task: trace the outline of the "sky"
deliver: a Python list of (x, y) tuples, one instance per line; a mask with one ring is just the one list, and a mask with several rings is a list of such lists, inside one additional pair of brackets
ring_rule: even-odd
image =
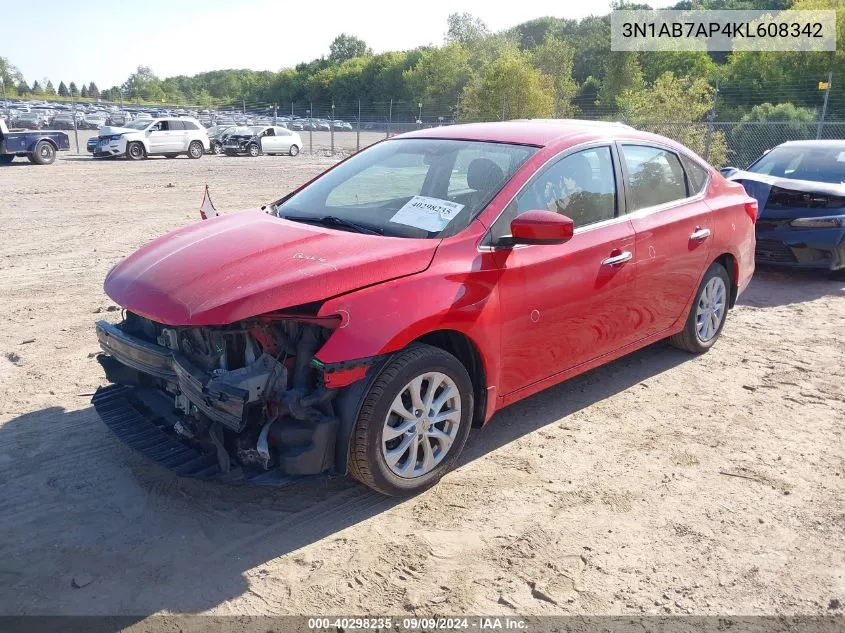
[[(146, 0), (137, 3), (124, 0), (40, 0), (36, 15), (30, 2), (2, 2), (2, 33), (0, 55), (19, 68), (28, 82), (48, 78), (57, 86), (59, 82), (96, 83), (101, 90), (121, 83), (140, 65), (150, 66), (159, 77), (196, 74), (203, 71), (232, 68), (276, 70), (327, 55), (333, 38), (343, 32), (362, 38), (376, 53), (442, 43), (449, 13), (467, 11), (483, 20), (495, 32), (534, 18), (548, 16), (576, 19), (592, 14), (601, 15), (609, 12), (610, 0), (413, 0), (374, 1), (324, 0), (315, 3), (274, 0)], [(655, 0), (651, 6), (668, 6), (669, 0)]]

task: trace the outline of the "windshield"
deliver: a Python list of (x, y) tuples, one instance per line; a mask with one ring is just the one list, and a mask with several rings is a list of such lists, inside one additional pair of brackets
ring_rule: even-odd
[(841, 184), (845, 182), (845, 143), (820, 143), (816, 145), (783, 145), (775, 148), (761, 158), (749, 167), (748, 171), (784, 178)]
[(535, 147), (497, 143), (436, 139), (397, 139), (377, 144), (344, 162), (299, 192), (273, 206), (274, 215), (301, 221), (332, 217), (392, 236), (423, 238), (439, 238), (455, 234), (467, 226), (528, 158), (536, 151)]
[(243, 126), (239, 126), (237, 127), (233, 127), (227, 134), (231, 135), (244, 136), (253, 136), (255, 133), (252, 128)]

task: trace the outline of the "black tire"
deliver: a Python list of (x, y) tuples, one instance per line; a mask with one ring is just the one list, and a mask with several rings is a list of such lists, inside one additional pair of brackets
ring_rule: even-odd
[(300, 150), (299, 148), (296, 144), (292, 144), (289, 150), (289, 155), (291, 156), (297, 156)]
[(845, 268), (840, 268), (840, 269), (829, 272), (829, 278), (834, 281), (845, 281)]
[[(719, 262), (714, 262), (707, 270), (694, 298), (683, 330), (669, 338), (670, 344), (680, 349), (693, 353), (703, 353), (710, 349), (718, 339), (727, 319), (731, 288), (730, 278), (725, 268)], [(705, 288), (714, 278), (720, 278), (725, 288), (724, 307), (720, 321), (713, 336), (704, 341), (699, 334), (696, 312), (703, 296)]]
[(55, 161), (56, 153), (55, 147), (48, 141), (42, 140), (37, 143), (32, 153), (28, 157), (31, 162), (38, 165), (47, 165), (51, 164)]
[(133, 160), (144, 160), (147, 156), (146, 152), (142, 143), (138, 142), (130, 142), (127, 147), (126, 151), (126, 155), (128, 159)]
[(210, 150), (212, 154), (217, 155), (223, 154), (224, 152), (222, 144), (216, 141), (212, 141)]
[(0, 155), (0, 165), (5, 165), (9, 164), (14, 160), (15, 156), (14, 154), (4, 154)]
[(250, 157), (258, 157), (261, 153), (260, 149), (258, 145), (252, 142), (247, 148), (247, 152)]
[[(413, 344), (392, 356), (376, 379), (364, 399), (350, 443), (349, 464), (350, 474), (357, 480), (380, 493), (391, 496), (404, 496), (416, 494), (436, 484), (440, 478), (454, 467), (466, 442), (471, 426), (474, 405), (473, 400), (473, 386), (467, 370), (457, 358), (438, 348), (422, 344)], [(461, 400), (461, 413), (459, 426), (453, 442), (441, 462), (426, 474), (413, 478), (404, 478), (391, 471), (385, 460), (382, 449), (382, 431), (393, 401), (411, 380), (420, 375), (432, 371), (442, 372), (456, 384)]]
[(203, 144), (199, 141), (193, 141), (189, 144), (188, 153), (188, 157), (192, 159), (197, 159), (201, 158), (204, 154), (204, 149)]
[(237, 152), (227, 150), (225, 153), (227, 156), (234, 157), (238, 155)]

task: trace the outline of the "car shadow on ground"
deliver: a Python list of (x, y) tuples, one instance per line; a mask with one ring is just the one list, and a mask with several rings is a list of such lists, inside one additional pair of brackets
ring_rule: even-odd
[(806, 302), (829, 296), (845, 297), (845, 278), (835, 280), (827, 271), (774, 268), (758, 266), (746, 291), (739, 297), (738, 304), (744, 306), (767, 308)]
[[(4, 537), (0, 543), (0, 614), (150, 614), (163, 610), (188, 613), (210, 609), (251, 590), (247, 573), (263, 563), (323, 539), (342, 540), (336, 533), (391, 509), (404, 501), (383, 497), (345, 479), (303, 483), (283, 489), (236, 486), (178, 478), (122, 445), (102, 424), (91, 407), (71, 412), (55, 407), (22, 415), (0, 426), (0, 475), (5, 483), (0, 513)], [(692, 356), (659, 343), (573, 379), (499, 412), (485, 428), (473, 432), (460, 462), (463, 466), (521, 437), (676, 366)]]

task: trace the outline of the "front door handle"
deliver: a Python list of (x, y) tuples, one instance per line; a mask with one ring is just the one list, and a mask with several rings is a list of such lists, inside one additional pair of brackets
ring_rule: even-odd
[(711, 231), (709, 229), (705, 228), (696, 227), (696, 229), (690, 236), (690, 240), (696, 241), (700, 241), (706, 239), (711, 235)]
[(616, 266), (624, 263), (631, 260), (633, 256), (631, 252), (627, 251), (623, 251), (623, 252), (605, 259), (601, 262), (603, 266)]

